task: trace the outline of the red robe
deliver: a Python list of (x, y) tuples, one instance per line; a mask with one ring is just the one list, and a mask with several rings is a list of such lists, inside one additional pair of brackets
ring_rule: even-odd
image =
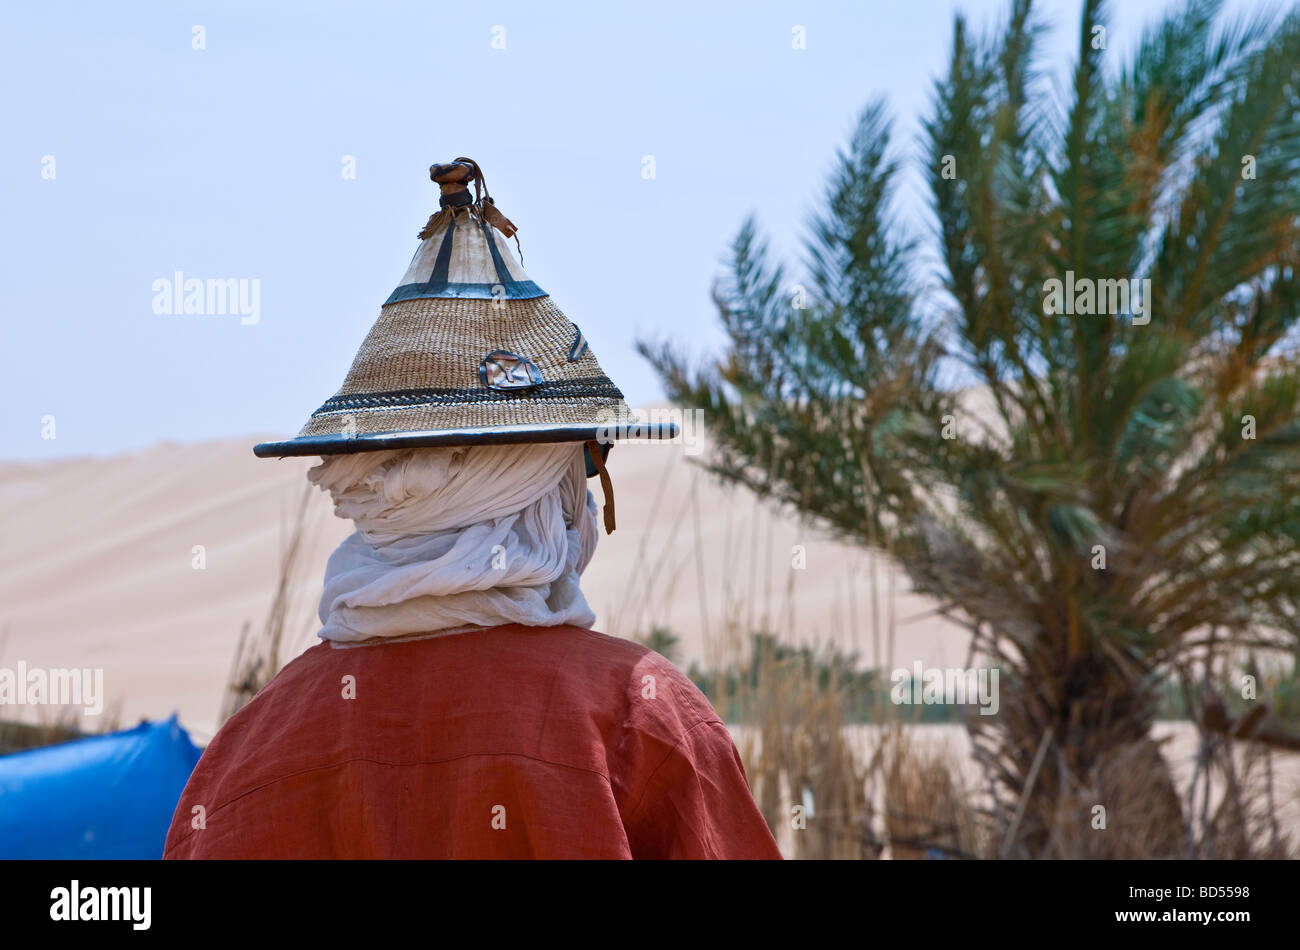
[(226, 723), (207, 748), (180, 798), (166, 842), (164, 858), (781, 858), (772, 835), (753, 800), (738, 753), (724, 724), (702, 693), (665, 658), (636, 644), (575, 627), (537, 628), (512, 625), (464, 634), (354, 648), (317, 644), (285, 667), (249, 704)]

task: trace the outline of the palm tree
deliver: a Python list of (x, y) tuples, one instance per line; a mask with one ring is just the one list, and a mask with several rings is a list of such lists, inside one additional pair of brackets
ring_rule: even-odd
[[(669, 344), (641, 344), (673, 400), (706, 410), (718, 449), (708, 464), (718, 475), (813, 515), (850, 539), (892, 552), (918, 587), (971, 630), (976, 651), (1005, 671), (1001, 712), (972, 724), (976, 746), (991, 772), (1006, 854), (1062, 854), (1055, 824), (1091, 821), (1087, 805), (1139, 769), (1147, 797), (1109, 810), (1111, 831), (1145, 829), (1144, 854), (1186, 854), (1177, 797), (1150, 739), (1155, 681), (1213, 639), (1265, 643), (1300, 637), (1300, 367), (1294, 349), (1300, 294), (1300, 13), (1224, 21), (1217, 0), (1191, 0), (1146, 33), (1124, 62), (1106, 46), (1104, 2), (1085, 0), (1073, 82), (1065, 95), (1051, 95), (1036, 52), (1041, 26), (1028, 0), (1015, 0), (1003, 31), (975, 38), (957, 17), (947, 75), (937, 81), (924, 138), (936, 233), (929, 243), (905, 235), (890, 205), (898, 168), (882, 103), (865, 109), (806, 239), (805, 290), (793, 285), (750, 221), (741, 229), (715, 298), (730, 344), (721, 360), (697, 368)], [(922, 294), (917, 261), (926, 250), (939, 260), (939, 292)], [(1088, 853), (1123, 854), (1121, 834), (1094, 835)], [(1124, 314), (1087, 312), (1120, 301), (1120, 290), (1143, 289)]]

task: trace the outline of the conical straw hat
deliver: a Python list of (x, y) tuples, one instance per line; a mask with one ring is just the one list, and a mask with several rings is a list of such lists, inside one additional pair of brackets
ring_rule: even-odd
[(676, 426), (632, 424), (621, 392), (603, 371), (581, 332), (528, 275), (507, 241), (517, 230), (495, 207), (476, 162), (461, 158), (449, 164), (431, 166), (430, 176), (441, 188), (440, 207), (420, 233), (421, 242), (404, 276), (381, 308), (379, 318), (366, 337), (339, 391), (316, 410), (295, 439), (255, 445), (258, 457), (322, 455), (412, 447), (532, 442), (597, 441), (605, 455), (613, 438), (673, 438)]

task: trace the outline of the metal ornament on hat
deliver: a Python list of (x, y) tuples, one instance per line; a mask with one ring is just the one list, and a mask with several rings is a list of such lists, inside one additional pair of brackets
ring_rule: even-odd
[(537, 366), (528, 359), (503, 350), (496, 350), (484, 357), (479, 370), (482, 381), (489, 388), (499, 390), (518, 390), (532, 388), (543, 383), (543, 376)]

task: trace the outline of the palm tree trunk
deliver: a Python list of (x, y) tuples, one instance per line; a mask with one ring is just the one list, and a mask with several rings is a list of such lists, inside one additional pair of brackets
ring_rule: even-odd
[(1006, 856), (1041, 858), (1182, 858), (1183, 813), (1170, 770), (1151, 734), (1155, 702), (1139, 681), (1107, 659), (1089, 653), (1070, 661), (1068, 643), (1053, 648), (1028, 651), (994, 723), (971, 721), (972, 730), (996, 751), (997, 786), (1008, 800), (1002, 813), (1016, 816), (998, 831)]

